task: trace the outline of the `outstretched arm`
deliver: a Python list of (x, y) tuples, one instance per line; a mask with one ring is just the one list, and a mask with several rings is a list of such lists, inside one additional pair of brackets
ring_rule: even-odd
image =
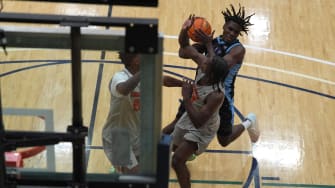
[(195, 30), (196, 35), (205, 46), (207, 49), (208, 53), (207, 57), (198, 51), (196, 47), (190, 45), (189, 40), (188, 34), (187, 33), (188, 29), (192, 26), (193, 23), (195, 18), (192, 14), (184, 23), (180, 32), (179, 37), (179, 46), (180, 44), (179, 53), (180, 58), (191, 59), (204, 71), (206, 69), (207, 63), (211, 62), (211, 61), (215, 54), (213, 48), (212, 43), (214, 32), (214, 31), (209, 35), (208, 35), (201, 30)]
[(183, 81), (170, 76), (164, 75), (163, 78), (163, 85), (167, 87), (182, 87)]
[(130, 92), (134, 90), (140, 81), (140, 72), (137, 72), (137, 73), (133, 75), (134, 76), (125, 81), (120, 83), (116, 86), (117, 91), (121, 94), (125, 96), (129, 94)]
[(229, 67), (233, 67), (232, 66), (243, 61), (245, 53), (245, 48), (242, 46), (237, 46), (233, 48), (232, 49), (232, 50), (222, 58), (227, 62)]
[(197, 51), (194, 47), (190, 45), (189, 38), (187, 32), (188, 30), (192, 25), (194, 21), (194, 15), (190, 15), (190, 16), (184, 23), (179, 34), (179, 46), (180, 44), (179, 52), (179, 56), (182, 58), (188, 59), (192, 59), (193, 61), (199, 65), (207, 61), (207, 57)]

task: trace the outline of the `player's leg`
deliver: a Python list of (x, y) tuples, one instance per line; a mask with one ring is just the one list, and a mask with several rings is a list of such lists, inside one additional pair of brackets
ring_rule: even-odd
[[(112, 152), (113, 154), (112, 145), (112, 141), (111, 137), (112, 137), (110, 129), (111, 129), (110, 127), (105, 125), (103, 128), (102, 135), (102, 140), (103, 150), (107, 158), (112, 165), (113, 158), (112, 160)], [(110, 173), (116, 173), (121, 172), (121, 168), (113, 165), (110, 169)]]
[(246, 122), (245, 124), (241, 123), (244, 125), (248, 132), (251, 142), (253, 142), (254, 143), (258, 141), (260, 134), (260, 132), (258, 128), (256, 115), (252, 113), (250, 113), (246, 116), (246, 120), (244, 121), (250, 121), (250, 126), (247, 127)]
[(225, 98), (224, 102), (221, 107), (219, 111), (220, 119), (220, 126), (218, 131), (217, 132), (217, 138), (220, 145), (224, 147), (227, 146), (234, 140), (244, 131), (244, 127), (237, 126), (233, 126), (234, 113), (234, 109), (231, 107), (233, 107), (226, 98)]
[(130, 154), (130, 163), (126, 166), (122, 166), (121, 171), (122, 174), (134, 174), (139, 172), (139, 161), (138, 163), (139, 158), (137, 155), (136, 157), (134, 153), (131, 149)]
[(129, 134), (127, 129), (121, 128), (108, 126), (108, 124), (106, 124), (103, 129), (102, 133), (102, 137), (103, 149), (108, 159), (113, 166), (110, 170), (111, 173), (115, 173), (130, 174), (137, 173), (139, 169), (138, 164), (138, 158), (139, 152), (134, 152), (133, 147), (129, 141)]
[(234, 114), (234, 108), (233, 103), (225, 99), (224, 103), (221, 107), (219, 112), (220, 116), (220, 127), (217, 133), (218, 143), (219, 141), (220, 145), (224, 147), (227, 146), (236, 139), (247, 129), (248, 131), (249, 136), (252, 142), (257, 142), (258, 139), (260, 134), (257, 126), (256, 115), (252, 113), (249, 113), (246, 117), (244, 121), (239, 124), (233, 126)]
[(191, 187), (190, 180), (190, 173), (186, 165), (187, 160), (192, 154), (196, 152), (197, 148), (197, 143), (195, 142), (188, 141), (184, 140), (179, 144), (174, 153), (172, 159), (172, 166), (176, 173), (177, 177), (179, 183), (181, 188), (189, 188)]

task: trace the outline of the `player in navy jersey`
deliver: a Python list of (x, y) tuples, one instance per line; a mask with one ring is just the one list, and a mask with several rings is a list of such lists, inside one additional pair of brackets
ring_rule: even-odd
[[(224, 81), (225, 93), (225, 99), (219, 111), (220, 117), (220, 126), (217, 135), (219, 143), (224, 147), (228, 145), (242, 134), (246, 130), (247, 130), (252, 143), (257, 142), (260, 134), (258, 128), (257, 129), (256, 115), (252, 113), (249, 113), (241, 124), (234, 125), (234, 86), (236, 77), (240, 68), (241, 68), (246, 51), (242, 44), (239, 42), (238, 37), (243, 33), (248, 34), (249, 26), (251, 26), (250, 19), (254, 14), (245, 17), (245, 8), (240, 6), (237, 12), (231, 4), (231, 9), (225, 9), (227, 10), (222, 12), (225, 22), (223, 26), (223, 34), (213, 39), (213, 48), (216, 55), (221, 57), (228, 63), (229, 69), (228, 75)], [(162, 130), (164, 134), (171, 134), (176, 123), (185, 110), (183, 106), (183, 102), (181, 102), (176, 118)], [(192, 45), (201, 53), (207, 53), (206, 46), (200, 43), (196, 43)]]

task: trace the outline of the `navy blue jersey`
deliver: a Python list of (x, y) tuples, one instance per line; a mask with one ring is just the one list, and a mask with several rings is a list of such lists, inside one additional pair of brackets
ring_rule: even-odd
[[(229, 72), (224, 82), (225, 88), (225, 95), (229, 102), (230, 103), (234, 102), (232, 101), (234, 94), (234, 85), (237, 74), (243, 62), (239, 62), (230, 68)], [(213, 45), (214, 51), (217, 56), (223, 57), (230, 52), (233, 47), (237, 46), (242, 46), (238, 39), (235, 40), (231, 43), (226, 43), (226, 42), (222, 40), (222, 35), (218, 37), (214, 38), (212, 43)], [(197, 43), (192, 45), (201, 53), (203, 53), (207, 54), (207, 50), (205, 46), (201, 44)]]

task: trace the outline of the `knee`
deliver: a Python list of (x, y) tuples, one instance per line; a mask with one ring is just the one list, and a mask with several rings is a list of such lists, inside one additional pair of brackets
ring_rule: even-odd
[(230, 141), (227, 136), (225, 139), (225, 137), (218, 135), (217, 134), (217, 138), (219, 143), (222, 147), (225, 147), (229, 145), (230, 143)]
[(171, 162), (173, 169), (175, 169), (175, 170), (179, 168), (177, 167), (180, 167), (184, 163), (186, 163), (182, 161), (180, 157), (177, 156), (179, 155), (174, 154), (172, 157), (172, 161)]

